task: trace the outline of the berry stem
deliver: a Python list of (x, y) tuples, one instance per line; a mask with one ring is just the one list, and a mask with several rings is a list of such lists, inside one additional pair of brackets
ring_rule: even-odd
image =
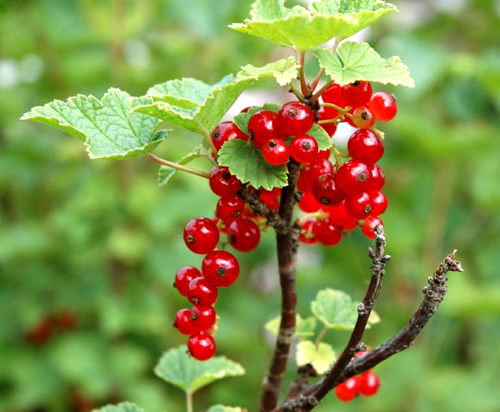
[(332, 149), (335, 159), (336, 165), (335, 163), (335, 168), (339, 169), (342, 164), (342, 156), (341, 152), (337, 149), (336, 145), (332, 143)]
[(308, 220), (312, 218), (317, 218), (321, 220), (325, 218), (330, 214), (321, 210), (317, 211), (319, 212), (309, 213), (308, 213), (301, 217), (297, 222), (298, 225), (301, 226)]
[(385, 138), (385, 133), (378, 129), (374, 126), (373, 126), (369, 129), (372, 131), (377, 134), (378, 137), (382, 140), (386, 139)]
[(320, 333), (317, 338), (315, 342), (315, 345), (318, 349), (319, 345), (325, 337), (329, 330), (328, 326), (327, 328), (326, 326)]
[(310, 100), (312, 103), (316, 103), (321, 95), (335, 82), (332, 80), (330, 80), (324, 84), (316, 93), (314, 93)]
[(321, 106), (326, 107), (330, 107), (335, 109), (340, 113), (341, 113), (351, 119), (353, 118), (353, 115), (346, 109), (331, 103), (322, 103)]
[(304, 97), (307, 98), (311, 96), (311, 92), (307, 83), (305, 73), (305, 52), (301, 50), (300, 55), (300, 68), (299, 73), (301, 86), (301, 90)]
[(202, 134), (207, 142), (207, 143), (211, 149), (214, 155), (217, 156), (218, 151), (213, 142), (209, 132), (205, 129), (202, 127), (201, 126), (202, 132)]
[(179, 170), (192, 174), (209, 179), (210, 178), (210, 174), (209, 173), (194, 169), (160, 158), (151, 153), (150, 152), (147, 156), (153, 161), (159, 164), (173, 168)]
[(186, 394), (186, 412), (193, 412), (193, 395), (191, 391), (187, 391)]
[(306, 100), (302, 93), (300, 92), (294, 84), (292, 80), (290, 83), (290, 88), (291, 90), (295, 95), (298, 99), (299, 101), (303, 102)]

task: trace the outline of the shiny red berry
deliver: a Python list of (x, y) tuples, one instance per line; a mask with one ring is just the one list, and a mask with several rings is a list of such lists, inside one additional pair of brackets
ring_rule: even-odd
[(270, 191), (263, 189), (260, 190), (259, 196), (260, 200), (265, 201), (263, 202), (270, 200), (275, 200), (280, 196), (282, 189), (278, 188), (274, 188)]
[(217, 203), (216, 210), (216, 214), (218, 218), (225, 222), (230, 222), (234, 220), (240, 216), (244, 210), (245, 203), (241, 197), (235, 194), (235, 195), (226, 196), (219, 199)]
[(267, 110), (262, 110), (252, 115), (249, 122), (248, 127), (250, 139), (256, 148), (261, 149), (271, 138), (280, 138), (283, 136), (281, 132), (277, 113)]
[(369, 129), (375, 124), (375, 119), (371, 112), (365, 107), (360, 107), (355, 109), (352, 113), (352, 118), (349, 123), (355, 127), (359, 129)]
[(240, 271), (240, 267), (237, 259), (229, 252), (221, 250), (217, 250), (207, 254), (202, 263), (202, 272), (205, 279), (212, 285), (218, 287), (227, 287), (233, 284), (237, 280)]
[(231, 195), (237, 193), (241, 186), (241, 182), (233, 175), (229, 171), (228, 167), (214, 167), (211, 173), (209, 182), (211, 190), (218, 196), (226, 196)]
[(203, 217), (189, 221), (184, 230), (184, 240), (187, 247), (193, 252), (199, 254), (205, 254), (215, 249), (219, 240), (219, 231), (217, 225), (210, 219)]
[(329, 208), (330, 220), (337, 226), (341, 228), (346, 231), (357, 229), (358, 225), (357, 220), (348, 215), (345, 209), (345, 201), (340, 204), (340, 205)]
[(301, 210), (306, 213), (314, 213), (318, 211), (323, 207), (324, 207), (322, 204), (317, 201), (313, 194), (309, 192), (305, 192), (302, 197), (298, 205)]
[(371, 239), (375, 239), (376, 235), (375, 232), (375, 228), (380, 225), (383, 226), (383, 222), (380, 218), (372, 216), (368, 216), (363, 223), (364, 224), (360, 227), (363, 233), (367, 238)]
[(285, 136), (295, 136), (305, 134), (310, 130), (314, 123), (315, 117), (314, 113), (309, 106), (300, 102), (295, 101), (284, 104), (278, 114), (281, 131)]
[(279, 210), (280, 205), (278, 199), (276, 198), (267, 198), (262, 200), (270, 210), (274, 210), (275, 211)]
[(370, 371), (365, 372), (359, 377), (360, 383), (359, 393), (364, 396), (374, 396), (378, 391), (380, 386), (380, 382), (378, 376), (374, 373)]
[(387, 207), (388, 203), (387, 197), (381, 192), (377, 191), (369, 191), (368, 193), (372, 199), (373, 201), (373, 208), (371, 214), (373, 216), (378, 216), (384, 213)]
[(262, 148), (262, 154), (267, 163), (271, 164), (276, 166), (285, 164), (288, 162), (290, 153), (289, 149), (284, 140), (277, 138), (273, 138), (266, 143)]
[[(330, 107), (321, 107), (318, 111), (319, 119), (321, 121), (334, 119), (339, 116), (338, 115), (338, 111)], [(329, 136), (333, 136), (335, 133), (337, 129), (337, 125), (334, 123), (325, 123), (320, 125), (328, 134)]]
[(385, 175), (383, 171), (378, 165), (374, 164), (370, 164), (369, 166), (368, 164), (369, 173), (371, 177), (369, 184), (369, 190), (372, 191), (381, 191), (385, 184)]
[(320, 176), (313, 186), (313, 194), (315, 198), (320, 204), (328, 206), (332, 206), (340, 204), (345, 198), (345, 194), (339, 187), (336, 181), (336, 178), (334, 174), (326, 174), (321, 176)]
[(248, 252), (256, 248), (260, 241), (260, 236), (261, 236), (259, 228), (252, 220), (240, 218), (232, 222), (229, 227), (228, 234), (228, 240), (232, 247), (241, 252)]
[(342, 232), (340, 228), (334, 224), (331, 219), (325, 219), (318, 222), (316, 233), (319, 242), (325, 246), (335, 246), (341, 241), (342, 237)]
[(382, 142), (375, 133), (370, 130), (358, 130), (349, 138), (348, 147), (349, 155), (355, 160), (357, 160), (367, 164), (376, 163), (384, 155), (384, 146)]
[(351, 194), (346, 198), (345, 203), (346, 212), (353, 218), (359, 220), (363, 220), (369, 216), (373, 209), (373, 202), (370, 196), (365, 192), (361, 192), (359, 193)]
[(371, 178), (370, 170), (366, 164), (356, 160), (352, 160), (343, 164), (339, 169), (336, 176), (336, 181), (338, 184), (340, 189), (347, 194), (357, 193), (368, 190), (370, 188)]
[(177, 271), (175, 279), (174, 285), (182, 296), (187, 296), (188, 287), (190, 282), (194, 279), (202, 276), (201, 272), (195, 267), (191, 266), (183, 267)]
[(318, 158), (320, 159), (324, 159), (328, 160), (330, 157), (331, 153), (329, 149), (327, 149), (318, 152)]
[(312, 137), (308, 135), (299, 135), (292, 140), (290, 144), (290, 154), (293, 159), (299, 163), (309, 163), (316, 159), (318, 154), (318, 145), (316, 140)]
[(310, 163), (303, 166), (302, 167), (297, 185), (299, 190), (305, 192), (312, 192), (314, 182), (322, 175), (334, 172), (333, 171), (333, 166), (327, 159), (319, 158)]
[(191, 356), (195, 359), (201, 361), (205, 361), (213, 357), (216, 351), (216, 343), (213, 337), (209, 333), (205, 332), (198, 332), (190, 336), (187, 345)]
[(369, 110), (378, 121), (385, 122), (391, 121), (395, 117), (397, 113), (397, 105), (394, 97), (384, 92), (378, 92), (373, 95), (370, 101), (369, 106)]
[(192, 323), (194, 330), (192, 333), (202, 331), (207, 331), (212, 328), (216, 321), (216, 310), (212, 307), (203, 307), (199, 308), (194, 306), (191, 310), (190, 318), (191, 316)]
[(214, 130), (212, 134), (212, 140), (218, 152), (225, 142), (231, 139), (237, 139), (248, 140), (249, 137), (240, 130), (234, 123), (230, 121), (226, 121), (219, 124)]
[(194, 305), (198, 307), (208, 307), (212, 306), (216, 301), (218, 297), (218, 292), (217, 288), (210, 283), (207, 279), (203, 278), (196, 278), (189, 283), (188, 290), (188, 298), (190, 302)]
[(182, 309), (177, 312), (175, 319), (174, 326), (178, 329), (180, 333), (186, 335), (190, 335), (195, 332), (195, 326), (191, 317), (191, 309)]
[(349, 402), (353, 400), (357, 395), (360, 389), (361, 384), (358, 377), (353, 377), (335, 387), (335, 393), (338, 399), (344, 402)]
[(327, 88), (322, 94), (322, 98), (325, 103), (331, 103), (343, 108), (346, 106), (343, 96), (342, 91), (342, 86), (341, 86), (337, 84), (333, 84)]
[(316, 244), (318, 241), (316, 233), (317, 229), (317, 222), (314, 220), (307, 220), (302, 224), (299, 237), (299, 241), (302, 243), (312, 245), (312, 244)]
[(342, 96), (344, 100), (346, 106), (353, 108), (357, 108), (363, 106), (365, 106), (369, 103), (372, 96), (372, 88), (370, 83), (366, 81), (358, 81), (346, 85), (342, 87)]

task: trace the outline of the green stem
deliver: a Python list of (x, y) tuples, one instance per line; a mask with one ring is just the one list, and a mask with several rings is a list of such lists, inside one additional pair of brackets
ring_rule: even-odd
[(291, 83), (290, 81), (290, 88), (291, 90), (301, 102), (304, 102), (306, 100), (304, 96), (297, 88), (292, 81)]
[(189, 412), (193, 412), (193, 396), (192, 392), (188, 391), (186, 393), (186, 411)]
[(304, 97), (310, 97), (311, 93), (308, 87), (305, 75), (305, 52), (301, 50), (300, 55), (300, 69), (299, 73), (301, 86), (301, 90)]
[(351, 120), (353, 117), (354, 116), (350, 113), (349, 113), (348, 109), (344, 108), (341, 107), (331, 103), (322, 103), (321, 106), (324, 107), (328, 107), (336, 109), (337, 111), (345, 116), (349, 117)]
[(153, 161), (159, 164), (173, 168), (179, 170), (192, 174), (209, 179), (210, 178), (210, 174), (209, 173), (194, 169), (172, 162), (169, 161), (156, 156), (151, 153), (150, 152), (147, 156)]
[(325, 327), (318, 336), (318, 337), (315, 342), (316, 347), (319, 347), (319, 345), (326, 335), (328, 333), (329, 329), (328, 327)]

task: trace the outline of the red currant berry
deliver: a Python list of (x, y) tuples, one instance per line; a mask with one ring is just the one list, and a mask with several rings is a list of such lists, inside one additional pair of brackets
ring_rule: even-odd
[(374, 204), (373, 209), (371, 213), (372, 216), (378, 216), (384, 213), (387, 207), (388, 203), (387, 197), (381, 192), (375, 191), (369, 191), (368, 193), (372, 199)]
[(198, 307), (208, 307), (212, 306), (216, 301), (218, 297), (218, 292), (217, 288), (210, 283), (207, 279), (203, 278), (196, 278), (189, 283), (188, 290), (188, 298), (190, 302), (194, 305)]
[(342, 96), (344, 99), (345, 105), (354, 108), (365, 106), (369, 103), (372, 96), (372, 88), (370, 83), (366, 81), (356, 81), (356, 82), (346, 85), (342, 87)]
[(273, 138), (266, 143), (262, 148), (262, 154), (267, 163), (274, 165), (282, 165), (287, 163), (289, 159), (290, 154), (289, 149), (284, 140), (277, 138)]
[(378, 391), (380, 386), (380, 382), (378, 376), (374, 373), (370, 371), (365, 372), (359, 377), (360, 383), (359, 393), (364, 396), (371, 396), (375, 395)]
[(345, 193), (341, 191), (336, 181), (335, 175), (331, 174), (327, 174), (320, 176), (313, 186), (313, 194), (315, 198), (320, 204), (329, 206), (330, 205), (334, 206), (340, 204), (345, 198)]
[(211, 173), (209, 182), (211, 190), (218, 196), (226, 196), (231, 195), (237, 193), (241, 186), (241, 182), (233, 175), (229, 171), (228, 167), (214, 167)]
[(351, 124), (360, 129), (370, 129), (374, 125), (375, 121), (374, 117), (369, 110), (365, 107), (359, 107), (354, 110), (352, 114)]
[(372, 216), (368, 216), (363, 223), (361, 227), (363, 233), (367, 238), (371, 239), (375, 239), (376, 236), (375, 231), (376, 227), (380, 225), (384, 225), (382, 220), (380, 218)]
[(199, 254), (206, 254), (214, 249), (219, 241), (219, 231), (217, 225), (210, 219), (203, 217), (189, 221), (184, 230), (184, 240), (187, 247), (193, 252)]
[(284, 104), (278, 114), (281, 131), (285, 136), (295, 136), (304, 134), (308, 132), (314, 124), (315, 116), (313, 111), (304, 103), (295, 101)]
[(237, 139), (248, 140), (249, 137), (245, 134), (231, 121), (227, 121), (219, 124), (214, 130), (212, 134), (212, 140), (218, 152), (225, 142), (231, 139)]
[[(320, 121), (327, 120), (335, 119), (338, 115), (338, 111), (330, 107), (321, 107), (318, 111), (319, 119)], [(337, 125), (334, 123), (325, 123), (320, 125), (328, 134), (329, 136), (333, 136), (335, 133), (337, 129)]]
[(341, 241), (342, 237), (342, 233), (339, 227), (336, 226), (331, 219), (326, 219), (319, 222), (317, 227), (316, 234), (319, 242), (325, 246), (335, 246)]
[(340, 204), (340, 205), (329, 208), (330, 214), (330, 220), (337, 226), (341, 228), (346, 231), (352, 230), (356, 229), (358, 225), (357, 220), (348, 215), (345, 209), (345, 201)]
[(338, 399), (344, 402), (349, 402), (353, 400), (357, 395), (360, 389), (360, 382), (358, 377), (352, 377), (343, 383), (335, 387), (335, 393)]
[(220, 250), (216, 250), (207, 254), (202, 263), (202, 272), (205, 279), (212, 285), (218, 287), (227, 287), (233, 284), (239, 276), (240, 268), (238, 261), (230, 252)]
[(318, 158), (312, 162), (303, 166), (300, 173), (298, 182), (297, 186), (300, 191), (307, 192), (312, 192), (314, 182), (322, 175), (334, 172), (333, 171), (333, 167), (331, 163), (326, 159)]
[(175, 319), (174, 326), (178, 329), (180, 333), (186, 335), (190, 335), (195, 332), (195, 326), (191, 317), (191, 309), (182, 309), (177, 312)]
[(295, 137), (290, 144), (290, 153), (291, 157), (299, 163), (310, 163), (317, 157), (318, 153), (318, 145), (315, 139), (308, 135), (300, 135)]
[(222, 221), (226, 222), (230, 222), (234, 220), (239, 217), (242, 213), (245, 207), (245, 203), (241, 197), (235, 194), (236, 195), (227, 196), (220, 198), (217, 203), (216, 210), (216, 214)]
[(369, 164), (375, 163), (384, 155), (384, 146), (382, 142), (372, 130), (358, 130), (349, 138), (348, 147), (349, 155), (354, 159)]
[(320, 151), (319, 152), (317, 157), (320, 159), (323, 159), (328, 160), (330, 157), (331, 153), (329, 149), (324, 150)]
[(249, 106), (245, 108), (240, 111), (240, 113), (246, 113), (251, 109), (258, 107), (256, 106)]
[(300, 232), (299, 241), (305, 244), (310, 244), (308, 245), (316, 244), (318, 241), (316, 234), (317, 228), (317, 222), (314, 220), (307, 220), (302, 224)]
[(207, 333), (202, 331), (194, 334), (190, 336), (189, 340), (187, 345), (191, 356), (195, 359), (201, 361), (205, 361), (213, 357), (216, 351), (216, 343), (214, 339), (211, 335)]
[(276, 198), (272, 198), (268, 199), (262, 200), (270, 210), (276, 211), (279, 210), (280, 205), (278, 199)]
[(345, 203), (346, 212), (353, 218), (359, 220), (365, 219), (369, 216), (373, 209), (373, 202), (368, 193), (364, 192), (352, 194), (346, 198)]
[(265, 201), (263, 202), (270, 200), (276, 200), (280, 195), (282, 190), (279, 188), (274, 188), (270, 191), (263, 189), (260, 190), (259, 196), (260, 200)]
[(300, 209), (306, 213), (314, 213), (318, 211), (323, 207), (316, 199), (312, 193), (306, 192), (305, 192), (302, 197), (302, 198), (298, 204)]
[(338, 171), (336, 177), (336, 181), (340, 189), (347, 194), (357, 193), (370, 189), (371, 177), (370, 170), (366, 164), (355, 160), (351, 160), (343, 164)]
[(202, 276), (201, 272), (196, 268), (192, 266), (186, 266), (178, 270), (176, 274), (175, 279), (174, 285), (182, 296), (187, 296), (188, 287), (190, 282), (194, 279)]
[(278, 131), (280, 127), (277, 114), (268, 110), (262, 110), (252, 115), (250, 119), (248, 126), (250, 137), (250, 139), (256, 148), (261, 149), (271, 138), (281, 138), (282, 134)]
[(392, 120), (396, 116), (397, 112), (397, 105), (394, 97), (384, 92), (378, 92), (373, 95), (370, 101), (369, 105), (369, 109), (373, 115), (378, 121), (387, 122)]
[(331, 103), (343, 108), (346, 106), (343, 96), (342, 91), (342, 86), (341, 86), (337, 84), (333, 84), (327, 88), (322, 95), (322, 98), (325, 103)]
[(374, 164), (370, 164), (369, 166), (368, 164), (369, 173), (371, 177), (369, 185), (369, 190), (372, 191), (379, 191), (384, 187), (385, 183), (385, 175), (383, 171), (378, 165)]
[(210, 307), (202, 308), (194, 307), (191, 311), (191, 315), (190, 315), (192, 322), (194, 330), (191, 334), (195, 332), (203, 331), (207, 331), (212, 328), (216, 321), (216, 312), (214, 308)]
[(355, 356), (356, 357), (361, 357), (369, 353), (369, 351), (360, 351), (356, 353)]
[(261, 236), (259, 228), (253, 221), (240, 218), (232, 222), (229, 227), (228, 236), (228, 240), (232, 247), (241, 252), (248, 252), (256, 248), (260, 241), (260, 236)]

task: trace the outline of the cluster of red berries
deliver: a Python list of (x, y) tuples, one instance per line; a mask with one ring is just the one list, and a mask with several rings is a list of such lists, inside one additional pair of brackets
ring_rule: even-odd
[[(380, 383), (378, 376), (370, 370), (368, 370), (360, 375), (352, 377), (341, 384), (335, 387), (335, 393), (338, 399), (344, 402), (349, 402), (355, 399), (358, 394), (369, 397), (369, 396), (373, 396), (379, 391)], [(356, 356), (362, 356), (369, 352), (363, 351), (357, 354)]]
[(54, 334), (58, 332), (69, 332), (74, 330), (77, 326), (78, 320), (74, 314), (64, 310), (60, 313), (51, 315), (42, 320), (42, 321), (27, 333), (26, 338), (29, 343), (36, 345), (42, 345), (49, 341)]

